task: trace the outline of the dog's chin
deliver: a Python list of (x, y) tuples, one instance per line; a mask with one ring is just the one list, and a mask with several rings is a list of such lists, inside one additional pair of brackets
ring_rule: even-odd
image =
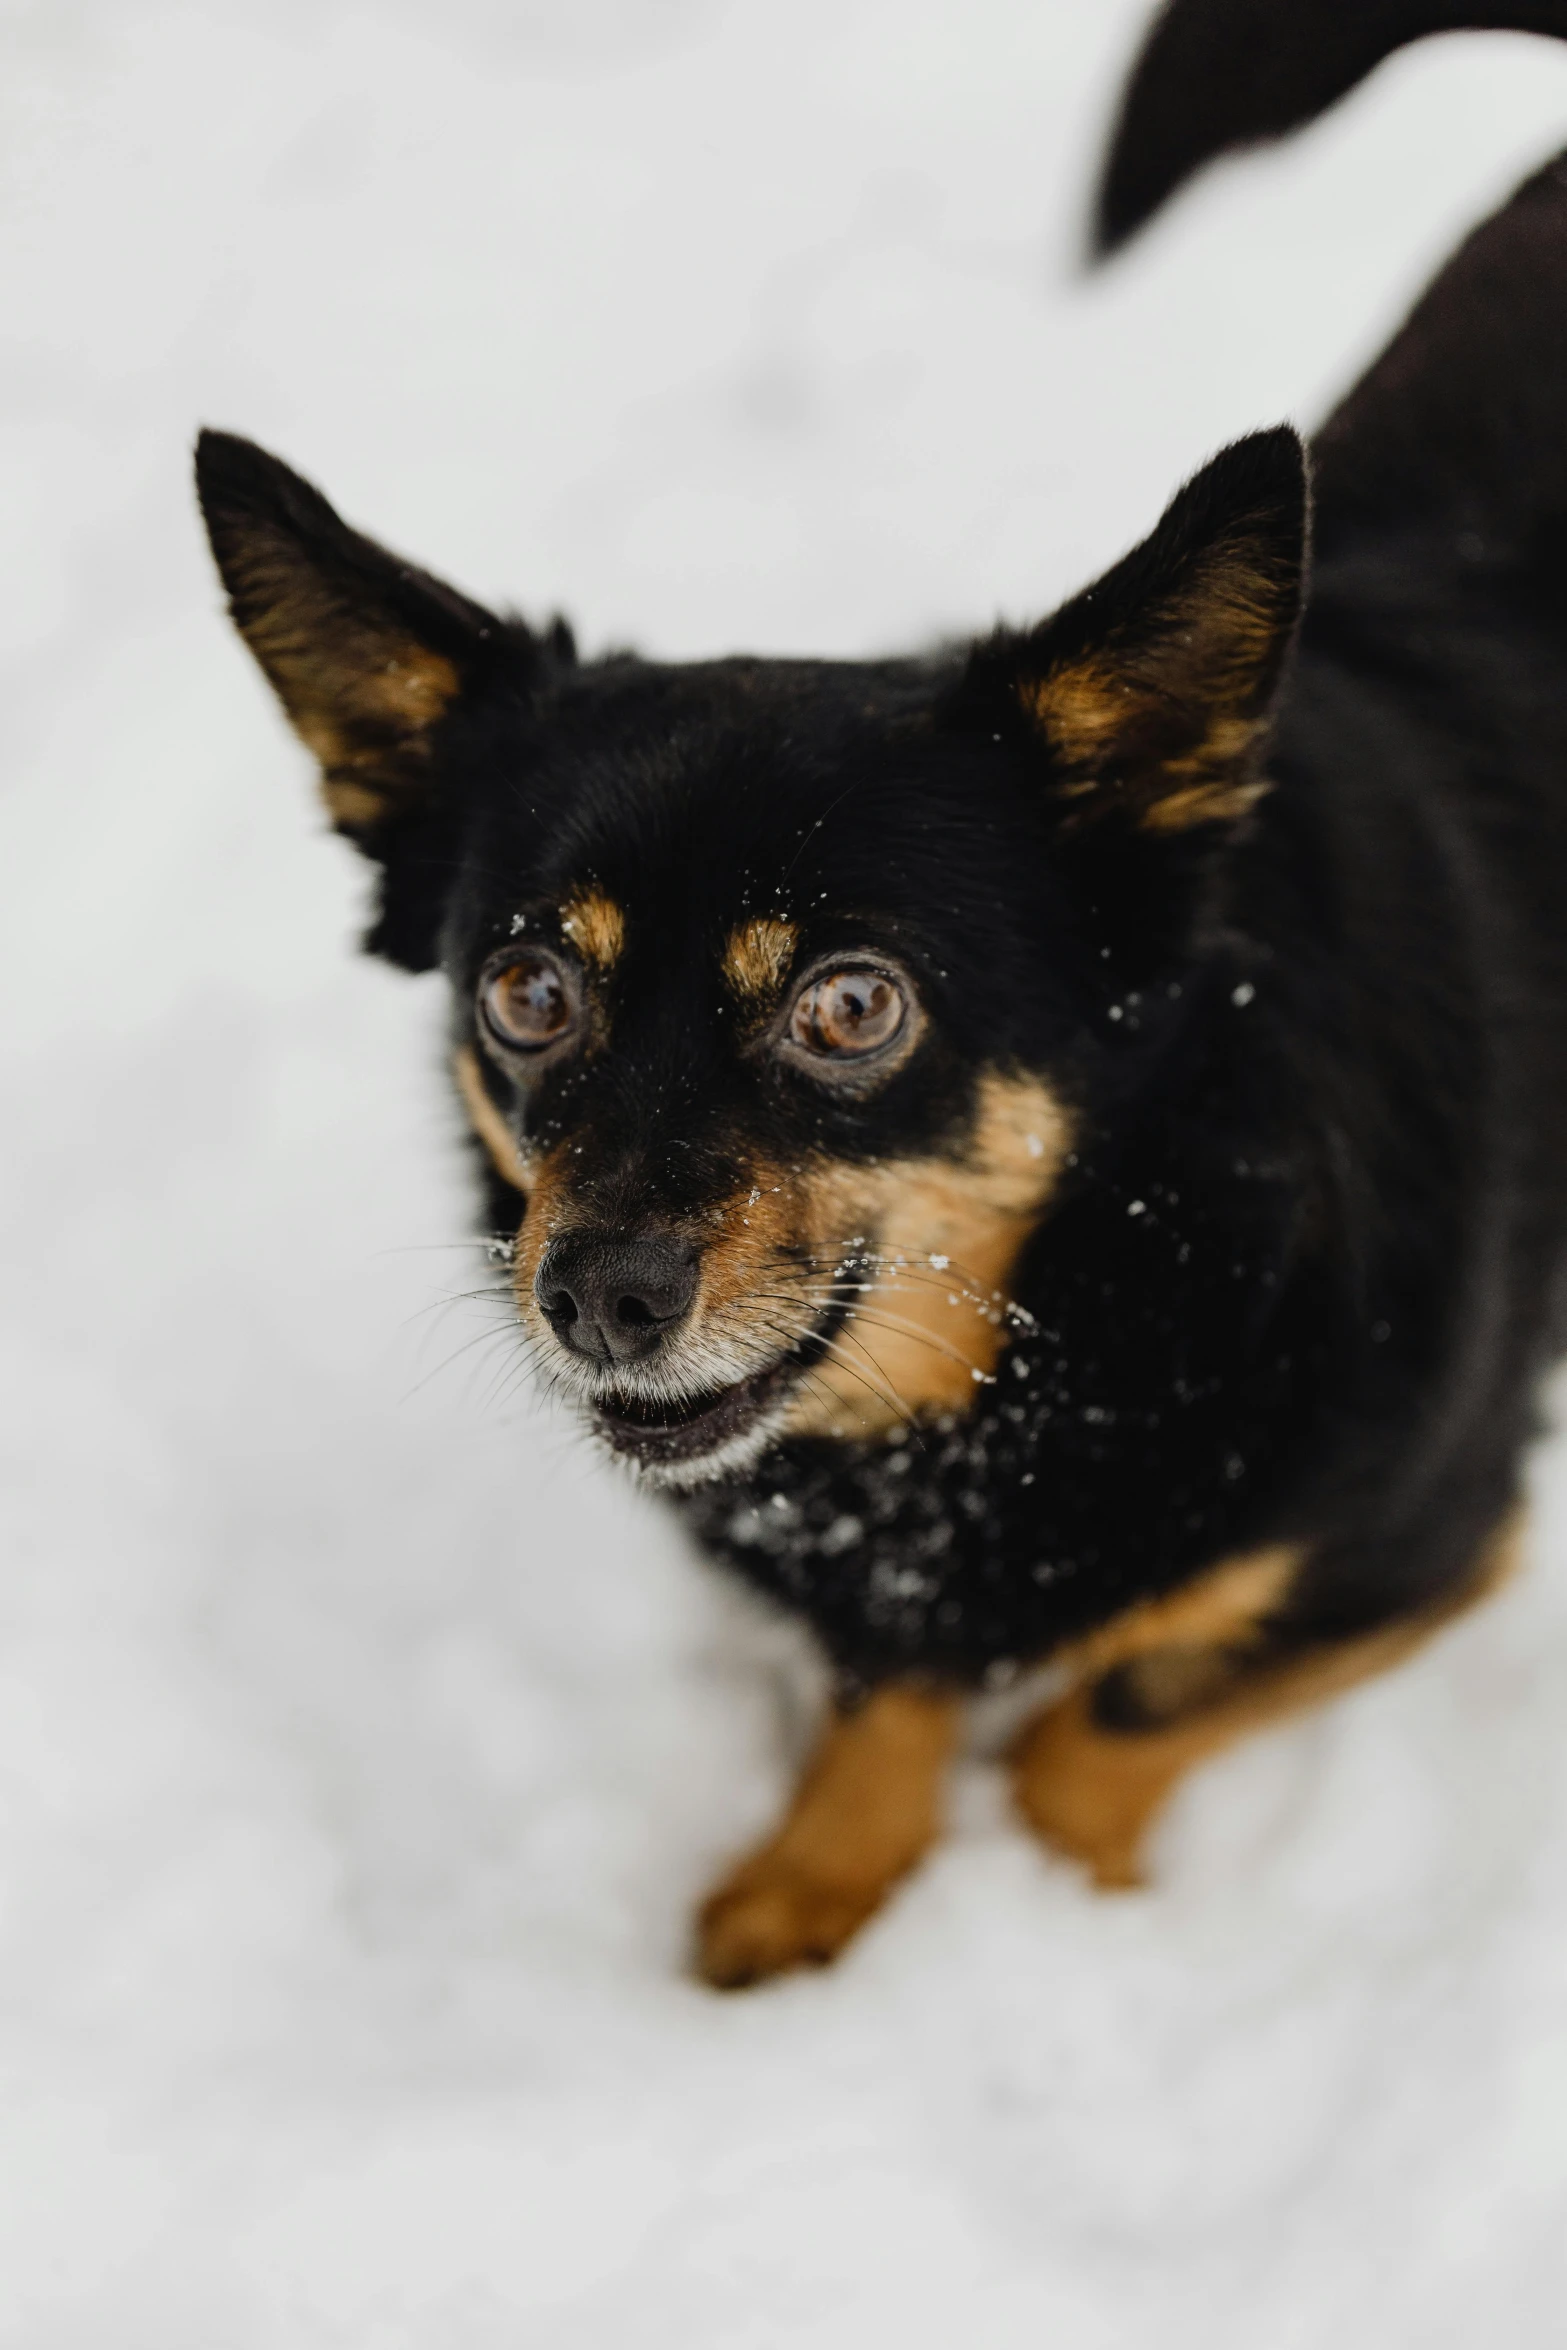
[(642, 1481), (672, 1489), (686, 1489), (745, 1471), (762, 1455), (784, 1426), (802, 1365), (787, 1355), (740, 1380), (678, 1400), (654, 1400), (611, 1392), (596, 1395), (589, 1406), (592, 1428), (618, 1459), (634, 1469)]

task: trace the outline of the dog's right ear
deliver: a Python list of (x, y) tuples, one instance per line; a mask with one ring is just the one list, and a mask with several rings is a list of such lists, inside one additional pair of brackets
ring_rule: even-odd
[(412, 971), (427, 971), (437, 955), (437, 929), (458, 815), (432, 753), (445, 715), (502, 666), (528, 687), (545, 657), (570, 658), (564, 624), (543, 647), (515, 620), (503, 620), (360, 535), (281, 460), (230, 432), (203, 432), (195, 445), (195, 483), (233, 619), (297, 732), (322, 764), (322, 791), (335, 826), (381, 866), (381, 901), (363, 945)]
[(349, 528), (315, 488), (247, 439), (206, 429), (197, 439), (196, 476), (202, 512), (234, 620), (300, 736), (320, 761), (326, 804), (337, 828), (376, 855), (388, 831), (414, 815), (425, 792), (432, 735), (450, 705), (493, 659), (504, 628), (492, 615)]
[[(518, 622), (506, 622), (349, 528), (316, 490), (277, 459), (245, 439), (207, 429), (197, 439), (196, 478), (202, 511), (233, 619), (280, 700), (295, 730), (320, 762), (324, 798), (335, 827), (383, 867), (378, 915), (364, 943), (372, 950), (410, 969), (427, 969), (435, 958), (439, 876), (448, 863), (457, 811), (442, 800), (442, 780), (432, 752), (441, 722), (460, 700), (503, 665), (526, 683), (547, 653)], [(567, 657), (570, 640), (558, 623), (548, 653)]]

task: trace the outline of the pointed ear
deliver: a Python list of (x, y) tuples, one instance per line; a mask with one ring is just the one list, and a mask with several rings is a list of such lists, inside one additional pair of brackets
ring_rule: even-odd
[(1153, 534), (1094, 585), (1030, 633), (1001, 635), (974, 650), (960, 698), (968, 713), (1032, 744), (1067, 832), (1111, 825), (1157, 835), (1231, 827), (1266, 789), (1259, 772), (1272, 710), (1300, 610), (1306, 554), (1308, 493), (1303, 446), (1292, 430), (1279, 427), (1228, 447), (1178, 493)]
[(372, 855), (384, 857), (391, 838), (426, 812), (431, 738), (442, 716), (478, 672), (490, 665), (507, 630), (485, 610), (351, 530), (319, 493), (282, 463), (245, 439), (207, 429), (198, 438), (195, 472), (202, 511), (234, 621), (275, 690), (294, 728), (320, 761), (326, 804), (336, 826)]

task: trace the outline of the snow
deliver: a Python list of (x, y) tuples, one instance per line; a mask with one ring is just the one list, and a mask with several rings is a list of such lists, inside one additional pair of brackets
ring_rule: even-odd
[(1541, 1451), (1532, 1572), (1408, 1670), (1207, 1770), (1170, 1816), (1153, 1891), (1107, 1902), (1024, 1841), (982, 1751), (959, 1774), (951, 1841), (837, 1970), (725, 2001), (683, 1976), (685, 1920), (707, 1878), (780, 1802), (811, 1696), (798, 1646), (687, 1555), (676, 1532), (518, 1393), (505, 1331), (455, 1295), (478, 1285), (430, 988), (350, 957), (360, 875), (314, 814), (303, 765), (220, 617), (186, 482), (197, 420), (248, 430), (317, 477), (350, 514), (481, 595), (569, 609), (591, 645), (857, 652), (1044, 609), (1148, 525), (1181, 472), (1238, 429), (1321, 411), (1453, 238), (1567, 131), (1567, 53), (1502, 37), (1444, 42), (1397, 62), (1290, 154), (1220, 170), (1102, 283), (1074, 274), (1074, 242), (1110, 91), (1143, 13), (1136, 0), (361, 0), (250, 0), (202, 7), (12, 0), (0, 16), (6, 549), (1, 963), (7, 1132), (0, 1496), (0, 2340), (26, 2350), (860, 2349), (867, 2344), (1322, 2350), (1555, 2343), (1567, 2274), (1567, 1450)]

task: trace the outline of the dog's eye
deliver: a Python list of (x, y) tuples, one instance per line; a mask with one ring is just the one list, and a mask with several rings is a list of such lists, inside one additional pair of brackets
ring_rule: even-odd
[(561, 967), (546, 952), (531, 950), (518, 954), (485, 977), (480, 986), (480, 1004), (490, 1028), (503, 1043), (517, 1050), (538, 1051), (559, 1041), (570, 1030), (576, 1017), (575, 1002)]
[(895, 980), (882, 972), (850, 969), (826, 973), (811, 981), (797, 998), (790, 1017), (789, 1032), (791, 1043), (818, 1056), (840, 1059), (871, 1054), (890, 1043), (903, 1029), (907, 1008), (904, 991)]

